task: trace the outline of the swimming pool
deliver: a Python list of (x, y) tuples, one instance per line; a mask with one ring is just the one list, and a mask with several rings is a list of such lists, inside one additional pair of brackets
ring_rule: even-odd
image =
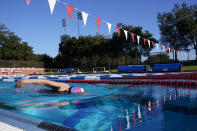
[(16, 89), (14, 88), (15, 82), (0, 82), (0, 108), (8, 110), (15, 113), (57, 124), (63, 126), (70, 127), (74, 129), (82, 131), (93, 130), (107, 131), (112, 130), (114, 131), (119, 130), (150, 130), (154, 131), (163, 130), (167, 131), (178, 130), (186, 130), (193, 131), (197, 129), (196, 125), (197, 117), (197, 90), (189, 87), (182, 88), (178, 87), (159, 85), (132, 85), (126, 84), (122, 85), (118, 84), (117, 85), (98, 83), (99, 84), (76, 83), (69, 83), (72, 85), (82, 87), (89, 93), (85, 94), (81, 94), (69, 95), (61, 93), (56, 93), (52, 92), (47, 88), (43, 86), (30, 84), (26, 85), (22, 88)]

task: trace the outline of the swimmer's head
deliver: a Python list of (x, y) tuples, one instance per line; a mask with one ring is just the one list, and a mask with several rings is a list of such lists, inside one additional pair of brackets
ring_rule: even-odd
[(78, 94), (76, 93), (81, 93), (85, 92), (83, 88), (77, 87), (72, 87), (71, 92), (71, 93)]

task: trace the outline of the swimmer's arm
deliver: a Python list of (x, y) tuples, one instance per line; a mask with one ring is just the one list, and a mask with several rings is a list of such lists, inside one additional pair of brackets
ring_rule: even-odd
[(68, 90), (69, 86), (68, 84), (64, 83), (55, 82), (47, 80), (39, 79), (25, 79), (18, 81), (15, 86), (16, 88), (20, 88), (21, 87), (25, 84), (33, 84), (44, 85), (50, 88), (52, 88), (56, 90), (61, 91)]

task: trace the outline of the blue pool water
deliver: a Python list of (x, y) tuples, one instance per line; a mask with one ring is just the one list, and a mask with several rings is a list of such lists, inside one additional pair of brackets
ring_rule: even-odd
[(92, 130), (106, 131), (137, 130), (141, 131), (145, 130), (158, 131), (160, 130), (165, 131), (173, 131), (177, 130), (182, 131), (197, 131), (197, 91), (189, 87), (185, 89), (181, 88), (173, 87), (145, 85), (119, 85), (97, 84), (80, 84), (72, 83), (71, 85), (82, 87), (89, 93), (85, 94), (81, 94), (69, 95), (61, 93), (54, 93), (44, 86), (29, 84), (19, 89), (14, 88), (15, 82), (0, 82), (0, 108), (1, 108), (23, 115), (54, 123), (59, 125), (73, 128), (82, 131)]

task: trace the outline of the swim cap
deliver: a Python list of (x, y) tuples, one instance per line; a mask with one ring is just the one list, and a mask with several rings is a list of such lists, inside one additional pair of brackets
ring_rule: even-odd
[(73, 87), (72, 89), (72, 93), (76, 93), (74, 94), (79, 93), (83, 93), (84, 91), (84, 89), (82, 88), (77, 87)]

